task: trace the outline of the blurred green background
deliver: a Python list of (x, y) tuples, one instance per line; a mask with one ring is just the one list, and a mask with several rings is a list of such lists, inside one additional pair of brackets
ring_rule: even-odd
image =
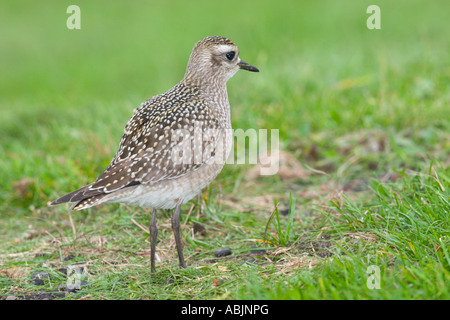
[[(260, 74), (239, 73), (228, 84), (233, 128), (279, 129), (283, 147), (293, 149), (301, 160), (313, 143), (319, 144), (319, 157), (325, 162), (336, 155), (329, 138), (363, 130), (378, 130), (395, 133), (410, 129), (409, 136), (431, 139), (421, 145), (443, 142), (439, 132), (449, 132), (449, 38), (448, 1), (377, 1), (381, 11), (381, 30), (369, 30), (366, 26), (368, 1), (231, 1), (221, 2), (199, 1), (113, 1), (77, 1), (81, 11), (81, 30), (68, 30), (66, 21), (70, 15), (65, 11), (72, 2), (3, 1), (0, 5), (0, 105), (1, 197), (5, 206), (3, 210), (14, 210), (11, 202), (26, 210), (29, 204), (44, 205), (48, 200), (94, 179), (108, 163), (116, 150), (123, 128), (133, 111), (143, 101), (172, 87), (183, 77), (190, 52), (195, 42), (208, 35), (223, 35), (233, 40), (240, 48), (242, 59), (260, 68)], [(13, 183), (25, 178), (33, 178), (35, 189), (26, 201), (13, 195)], [(400, 158), (409, 159), (411, 155), (400, 150)], [(448, 151), (448, 142), (441, 147)]]
[[(73, 216), (77, 227), (90, 236), (99, 231), (108, 237), (113, 258), (101, 256), (104, 252), (90, 252), (91, 244), (79, 238), (60, 246), (53, 245), (49, 232), (69, 239), (72, 234), (64, 206), (49, 208), (47, 202), (96, 179), (115, 153), (126, 122), (142, 101), (169, 89), (183, 77), (190, 52), (197, 41), (208, 35), (227, 36), (240, 47), (240, 58), (260, 68), (260, 74), (240, 72), (227, 83), (234, 128), (279, 129), (282, 147), (303, 164), (326, 172), (328, 176), (314, 176), (287, 182), (277, 176), (243, 182), (245, 167), (228, 165), (214, 183), (214, 191), (238, 203), (247, 195), (271, 198), (266, 209), (249, 217), (241, 210), (207, 210), (207, 215), (195, 218), (215, 231), (197, 242), (186, 236), (188, 253), (205, 251), (224, 245), (244, 246), (243, 239), (265, 227), (275, 194), (282, 203), (289, 202), (289, 191), (300, 208), (299, 225), (292, 234), (297, 236), (306, 229), (320, 232), (326, 210), (313, 216), (322, 222), (313, 225), (305, 222), (315, 200), (310, 194), (315, 190), (333, 192), (342, 188), (361, 202), (374, 201), (374, 208), (390, 205), (358, 193), (361, 184), (367, 191), (369, 177), (395, 177), (394, 172), (404, 173), (413, 170), (424, 173), (428, 164), (439, 162), (445, 170), (450, 164), (450, 1), (440, 1), (324, 1), (195, 1), (0, 1), (0, 194), (0, 246), (13, 268), (23, 262), (16, 260), (16, 252), (36, 252), (40, 248), (56, 250), (63, 264), (61, 250), (83, 252), (86, 260), (97, 253), (103, 260), (116, 259), (116, 248), (121, 247), (137, 253), (144, 245), (142, 231), (130, 222), (130, 216), (146, 225), (148, 217), (136, 209), (114, 205), (96, 208), (103, 215), (88, 215), (86, 210)], [(419, 286), (422, 280), (407, 275), (403, 278), (391, 277), (393, 287), (405, 290), (398, 297), (420, 297), (408, 280)], [(68, 30), (66, 8), (74, 3), (81, 8), (81, 30)], [(381, 8), (381, 30), (368, 30), (366, 8), (374, 3)], [(311, 279), (319, 277), (332, 287), (340, 277), (332, 276), (311, 270)], [(23, 278), (7, 276), (4, 291), (22, 285)], [(436, 289), (430, 287), (427, 297), (435, 297), (435, 290), (448, 290), (448, 275)], [(442, 233), (435, 233), (436, 242), (421, 245), (432, 250), (441, 246)], [(365, 291), (366, 297), (389, 297), (390, 291)], [(113, 292), (109, 279), (99, 297), (104, 298)], [(405, 234), (405, 247), (394, 252), (411, 251), (410, 234)], [(361, 218), (355, 218), (355, 224), (333, 225), (335, 231), (357, 225)], [(205, 281), (199, 280), (197, 290), (210, 298), (204, 288)], [(206, 207), (214, 208), (222, 197), (213, 197)], [(24, 263), (28, 266), (42, 266), (34, 257)], [(148, 268), (144, 268), (142, 284), (149, 283)], [(357, 285), (348, 296), (358, 297), (361, 291)], [(267, 281), (267, 295), (273, 296), (272, 281)], [(244, 285), (241, 297), (254, 298)], [(443, 274), (439, 268), (430, 267), (438, 278)], [(162, 227), (162, 238), (170, 239), (170, 233)], [(409, 199), (408, 190), (416, 190), (407, 186), (402, 197)], [(311, 297), (331, 297), (320, 291)], [(377, 220), (372, 234), (381, 232)], [(278, 296), (283, 297), (292, 293), (288, 288)], [(315, 281), (308, 290), (321, 289)], [(435, 229), (423, 223), (425, 233)], [(184, 292), (168, 298), (186, 297)], [(348, 288), (349, 281), (343, 279), (342, 286)], [(159, 291), (150, 297), (161, 297)], [(237, 224), (249, 229), (236, 229)], [(131, 296), (127, 290), (121, 297)], [(214, 268), (209, 277), (216, 277)], [(442, 181), (450, 179), (443, 173)], [(190, 269), (185, 272), (204, 272)]]
[[(302, 160), (313, 144), (318, 145), (318, 162), (311, 165), (329, 167), (328, 161), (342, 161), (333, 145), (333, 138), (366, 130), (378, 130), (390, 134), (391, 147), (399, 151), (388, 162), (397, 165), (393, 159), (401, 159), (399, 166), (428, 152), (430, 145), (439, 144), (438, 159), (447, 159), (450, 143), (443, 141), (449, 128), (449, 36), (448, 1), (376, 1), (381, 9), (381, 30), (369, 30), (366, 26), (368, 1), (230, 1), (222, 2), (198, 1), (113, 1), (77, 1), (81, 11), (81, 30), (70, 30), (65, 26), (69, 15), (66, 10), (72, 2), (2, 1), (0, 5), (0, 150), (3, 156), (0, 160), (2, 211), (11, 214), (28, 210), (28, 205), (45, 206), (47, 201), (94, 179), (108, 163), (116, 150), (123, 128), (133, 111), (143, 101), (170, 88), (182, 78), (189, 55), (195, 42), (208, 35), (224, 35), (239, 45), (242, 59), (260, 68), (260, 74), (239, 73), (228, 84), (234, 128), (279, 129), (283, 147), (294, 152)], [(32, 178), (31, 191), (24, 197), (13, 190), (14, 182)], [(403, 132), (413, 141), (404, 149), (396, 133)]]

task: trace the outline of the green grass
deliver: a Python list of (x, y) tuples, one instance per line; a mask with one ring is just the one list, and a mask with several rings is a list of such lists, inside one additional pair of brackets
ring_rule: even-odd
[[(71, 3), (4, 2), (0, 3), (0, 153), (0, 297), (37, 295), (47, 292), (60, 293), (52, 298), (76, 299), (449, 299), (450, 279), (450, 117), (450, 83), (448, 1), (376, 1), (381, 8), (382, 30), (367, 30), (366, 25), (368, 1), (268, 1), (246, 2), (234, 1), (221, 2), (194, 1), (142, 2), (137, 6), (124, 1), (108, 2), (77, 1), (82, 13), (81, 31), (66, 29), (66, 9)], [(239, 45), (241, 58), (262, 70), (257, 74), (241, 72), (228, 82), (233, 128), (279, 129), (282, 149), (304, 168), (304, 173), (287, 180), (282, 174), (266, 177), (250, 176), (252, 165), (228, 165), (202, 196), (183, 206), (182, 231), (188, 269), (179, 270), (170, 223), (170, 212), (161, 211), (158, 215), (159, 236), (157, 274), (150, 275), (149, 242), (150, 211), (112, 203), (72, 214), (74, 232), (65, 206), (49, 207), (47, 202), (94, 180), (106, 166), (115, 152), (126, 122), (141, 102), (172, 87), (182, 78), (193, 43), (208, 35), (225, 35)], [(81, 290), (63, 297), (57, 286), (69, 281), (58, 269), (74, 265), (85, 266), (87, 283)], [(373, 265), (379, 269), (380, 289), (370, 289), (368, 285)], [(31, 275), (38, 270), (51, 275), (42, 287), (32, 283)], [(233, 255), (215, 259), (215, 250), (228, 247)], [(266, 252), (257, 254), (252, 251), (265, 245)]]

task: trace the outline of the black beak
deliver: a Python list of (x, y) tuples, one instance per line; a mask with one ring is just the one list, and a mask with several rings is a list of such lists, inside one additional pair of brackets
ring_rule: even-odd
[(238, 63), (238, 64), (240, 68), (240, 69), (247, 70), (253, 72), (259, 72), (259, 69), (254, 66), (249, 64), (246, 62), (242, 60)]

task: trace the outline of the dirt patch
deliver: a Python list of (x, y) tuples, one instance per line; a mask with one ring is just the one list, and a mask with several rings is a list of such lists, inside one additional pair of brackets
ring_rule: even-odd
[(34, 180), (30, 178), (24, 178), (13, 183), (13, 188), (18, 198), (27, 198), (31, 197), (30, 185), (34, 183)]
[(4, 300), (51, 300), (60, 299), (66, 297), (67, 293), (66, 292), (56, 291), (49, 291), (43, 290), (40, 292), (38, 292), (26, 294), (16, 292), (12, 292), (8, 293)]
[(332, 254), (330, 250), (327, 250), (334, 244), (330, 240), (330, 236), (326, 235), (322, 235), (318, 237), (313, 237), (305, 236), (300, 239), (300, 244), (296, 248), (301, 250), (301, 251), (316, 255), (322, 258), (331, 256)]

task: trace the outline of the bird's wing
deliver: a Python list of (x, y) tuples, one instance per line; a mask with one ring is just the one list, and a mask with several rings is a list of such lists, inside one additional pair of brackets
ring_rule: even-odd
[[(175, 179), (195, 170), (210, 160), (218, 150), (224, 131), (219, 126), (219, 121), (213, 117), (206, 101), (198, 100), (185, 101), (172, 104), (168, 103), (164, 97), (156, 97), (143, 104), (135, 113), (126, 126), (121, 141), (118, 152), (107, 168), (98, 178), (95, 182), (88, 187), (85, 194), (110, 193), (132, 185), (153, 183), (167, 179)], [(195, 114), (195, 124), (193, 118)]]
[[(226, 155), (224, 147), (226, 129), (222, 128), (210, 104), (206, 101), (199, 99), (199, 94), (191, 89), (175, 87), (164, 94), (152, 98), (143, 103), (135, 112), (127, 124), (119, 146), (119, 150), (108, 166), (96, 181), (64, 196), (54, 201), (52, 205), (67, 202), (85, 203), (91, 199), (99, 199), (108, 194), (121, 189), (141, 184), (148, 184), (167, 179), (175, 179), (195, 170), (204, 164), (210, 162), (219, 151)], [(179, 94), (183, 94), (183, 99), (177, 98)]]

